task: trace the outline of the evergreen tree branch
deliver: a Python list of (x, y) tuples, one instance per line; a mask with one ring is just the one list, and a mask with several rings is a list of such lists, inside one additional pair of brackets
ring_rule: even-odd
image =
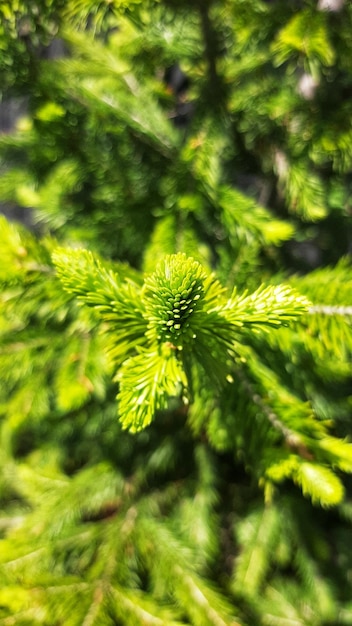
[(341, 316), (352, 316), (352, 306), (342, 306), (320, 305), (316, 305), (309, 308), (309, 314), (320, 314), (332, 316), (336, 315)]
[(278, 416), (272, 409), (256, 391), (253, 385), (245, 374), (245, 370), (237, 370), (236, 375), (240, 380), (247, 393), (248, 393), (255, 405), (257, 405), (260, 410), (270, 423), (274, 429), (278, 431), (282, 436), (286, 444), (292, 449), (296, 451), (304, 458), (312, 459), (312, 456), (298, 432), (293, 430), (283, 423)]

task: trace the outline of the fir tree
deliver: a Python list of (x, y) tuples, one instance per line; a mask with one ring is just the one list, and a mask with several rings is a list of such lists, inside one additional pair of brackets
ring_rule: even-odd
[[(86, 626), (151, 625), (157, 626), (334, 625), (352, 623), (351, 583), (352, 463), (351, 429), (352, 275), (349, 253), (351, 242), (351, 162), (352, 7), (349, 2), (234, 0), (62, 1), (2, 2), (0, 27), (2, 102), (21, 97), (28, 107), (11, 132), (0, 136), (0, 198), (11, 218), (0, 219), (0, 377), (0, 581), (0, 625)], [(12, 207), (31, 213), (31, 230), (11, 220)], [(59, 39), (63, 44), (60, 58), (52, 58), (48, 51)]]

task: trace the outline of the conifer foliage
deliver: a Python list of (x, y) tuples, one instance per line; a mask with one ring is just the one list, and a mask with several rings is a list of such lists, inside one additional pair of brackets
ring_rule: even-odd
[(11, 131), (0, 134), (0, 199), (7, 217), (0, 220), (0, 626), (283, 626), (331, 626), (352, 624), (351, 580), (352, 470), (351, 357), (352, 353), (351, 168), (352, 5), (348, 2), (236, 0), (141, 0), (5, 2), (0, 3), (0, 70), (3, 108), (21, 103), (21, 113)]

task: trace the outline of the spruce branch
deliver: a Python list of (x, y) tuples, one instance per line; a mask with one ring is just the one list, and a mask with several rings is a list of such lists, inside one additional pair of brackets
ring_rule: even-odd
[(183, 369), (172, 348), (166, 346), (160, 351), (144, 351), (128, 359), (122, 366), (117, 376), (120, 385), (120, 389), (117, 397), (119, 404), (119, 417), (123, 427), (135, 432), (144, 428), (150, 424), (156, 412), (167, 408), (171, 398), (182, 398), (184, 402), (188, 401), (186, 396), (187, 382)]
[(138, 347), (146, 344), (146, 338), (147, 322), (144, 316), (144, 310), (140, 302), (140, 284), (138, 274), (123, 264), (118, 264), (113, 268), (108, 266), (89, 252), (81, 249), (73, 250), (58, 250), (53, 253), (53, 260), (59, 277), (66, 291), (77, 296), (79, 300), (95, 310), (108, 326), (114, 337), (111, 347), (111, 355), (115, 362), (119, 364), (125, 360), (128, 355)]
[(352, 306), (343, 306), (321, 305), (317, 305), (309, 307), (309, 314), (320, 314), (332, 316), (338, 315), (339, 316), (352, 316)]
[(171, 614), (165, 607), (161, 611), (159, 604), (151, 601), (147, 594), (130, 590), (122, 589), (114, 585), (110, 591), (111, 595), (114, 599), (116, 616), (120, 619), (127, 619), (137, 626), (184, 626), (184, 622), (172, 619)]
[(305, 312), (308, 305), (307, 300), (288, 286), (263, 286), (254, 293), (239, 296), (235, 289), (230, 297), (213, 274), (208, 274), (198, 262), (182, 253), (167, 256), (157, 266), (153, 273), (145, 277), (144, 283), (125, 267), (117, 264), (115, 272), (86, 250), (57, 250), (52, 256), (64, 288), (97, 311), (108, 327), (111, 343), (110, 353), (120, 369), (116, 377), (119, 383), (120, 418), (124, 427), (136, 431), (146, 427), (151, 421), (156, 411), (167, 408), (168, 398), (176, 396), (186, 399), (192, 386), (190, 363), (193, 359), (216, 385), (224, 385), (229, 376), (231, 360), (241, 351), (241, 330), (257, 333), (260, 329), (286, 325)]
[[(106, 120), (115, 120), (110, 129), (113, 133), (116, 120), (128, 127), (137, 140), (145, 142), (149, 149), (157, 151), (167, 160), (175, 157), (179, 139), (177, 133), (164, 114), (153, 92), (144, 85), (130, 69), (131, 61), (123, 50), (118, 55), (115, 48), (114, 54), (95, 40), (67, 28), (63, 34), (69, 45), (75, 46), (76, 58), (63, 61), (59, 64), (57, 76), (63, 90), (69, 92), (71, 98), (90, 110), (94, 111)], [(121, 31), (127, 26), (126, 23), (121, 22)], [(133, 34), (128, 28), (128, 38)], [(142, 100), (144, 107), (139, 107)]]
[(291, 279), (292, 285), (309, 299), (311, 303), (308, 310), (308, 315), (303, 317), (303, 326), (297, 325), (296, 330), (300, 339), (305, 346), (314, 356), (315, 362), (318, 358), (325, 364), (327, 355), (334, 360), (333, 370), (345, 363), (348, 369), (352, 348), (352, 337), (351, 326), (352, 304), (351, 293), (352, 295), (351, 260), (347, 257), (341, 259), (335, 267), (328, 266), (314, 271), (304, 276), (296, 276)]
[[(290, 239), (294, 233), (293, 225), (286, 221), (273, 218), (272, 213), (249, 196), (237, 189), (222, 185), (223, 186), (219, 186), (218, 197), (218, 201), (221, 221), (235, 249), (238, 248), (239, 240), (243, 242), (247, 246), (251, 243), (266, 245), (279, 244), (284, 241)], [(246, 256), (244, 249), (240, 251)]]
[(257, 506), (245, 519), (234, 528), (237, 539), (242, 548), (235, 561), (232, 580), (232, 587), (237, 596), (252, 598), (258, 593), (264, 580), (268, 570), (271, 566), (272, 554), (279, 534), (281, 530), (281, 517), (279, 508), (275, 502), (264, 507), (261, 505)]
[(237, 324), (247, 326), (252, 329), (258, 329), (263, 328), (285, 326), (296, 320), (302, 315), (307, 312), (309, 305), (308, 299), (297, 291), (286, 285), (270, 286), (261, 285), (254, 293), (237, 295), (236, 287), (234, 290), (232, 296), (227, 305), (225, 312), (227, 318)]
[(281, 434), (286, 444), (291, 448), (299, 451), (300, 454), (305, 458), (311, 458), (311, 453), (307, 450), (306, 446), (296, 430), (295, 432), (284, 423), (259, 393), (255, 389), (254, 385), (245, 374), (244, 370), (237, 370), (236, 374), (244, 388), (251, 398), (253, 402), (260, 410), (269, 422), (270, 422), (271, 426)]
[[(196, 571), (196, 563), (192, 554), (192, 550), (188, 547), (165, 525), (161, 526), (159, 522), (153, 518), (148, 519), (144, 517), (137, 522), (134, 539), (141, 553), (150, 572), (155, 585), (168, 588), (168, 590), (177, 601), (184, 608), (189, 619), (194, 626), (240, 626), (239, 622), (233, 616), (234, 609), (212, 583), (205, 582)], [(148, 542), (144, 541), (144, 537), (148, 537)]]

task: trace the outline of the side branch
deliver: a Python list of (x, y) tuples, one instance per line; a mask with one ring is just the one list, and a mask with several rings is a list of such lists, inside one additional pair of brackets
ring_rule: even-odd
[(313, 458), (310, 452), (302, 440), (298, 433), (292, 430), (283, 423), (278, 416), (265, 402), (261, 396), (256, 391), (253, 386), (244, 373), (238, 369), (236, 374), (245, 390), (249, 395), (256, 406), (260, 409), (262, 413), (272, 426), (276, 430), (280, 432), (287, 446), (298, 454), (303, 458), (310, 460)]
[(352, 306), (339, 306), (321, 305), (317, 305), (309, 308), (309, 313), (312, 314), (337, 315), (346, 316), (352, 316)]

